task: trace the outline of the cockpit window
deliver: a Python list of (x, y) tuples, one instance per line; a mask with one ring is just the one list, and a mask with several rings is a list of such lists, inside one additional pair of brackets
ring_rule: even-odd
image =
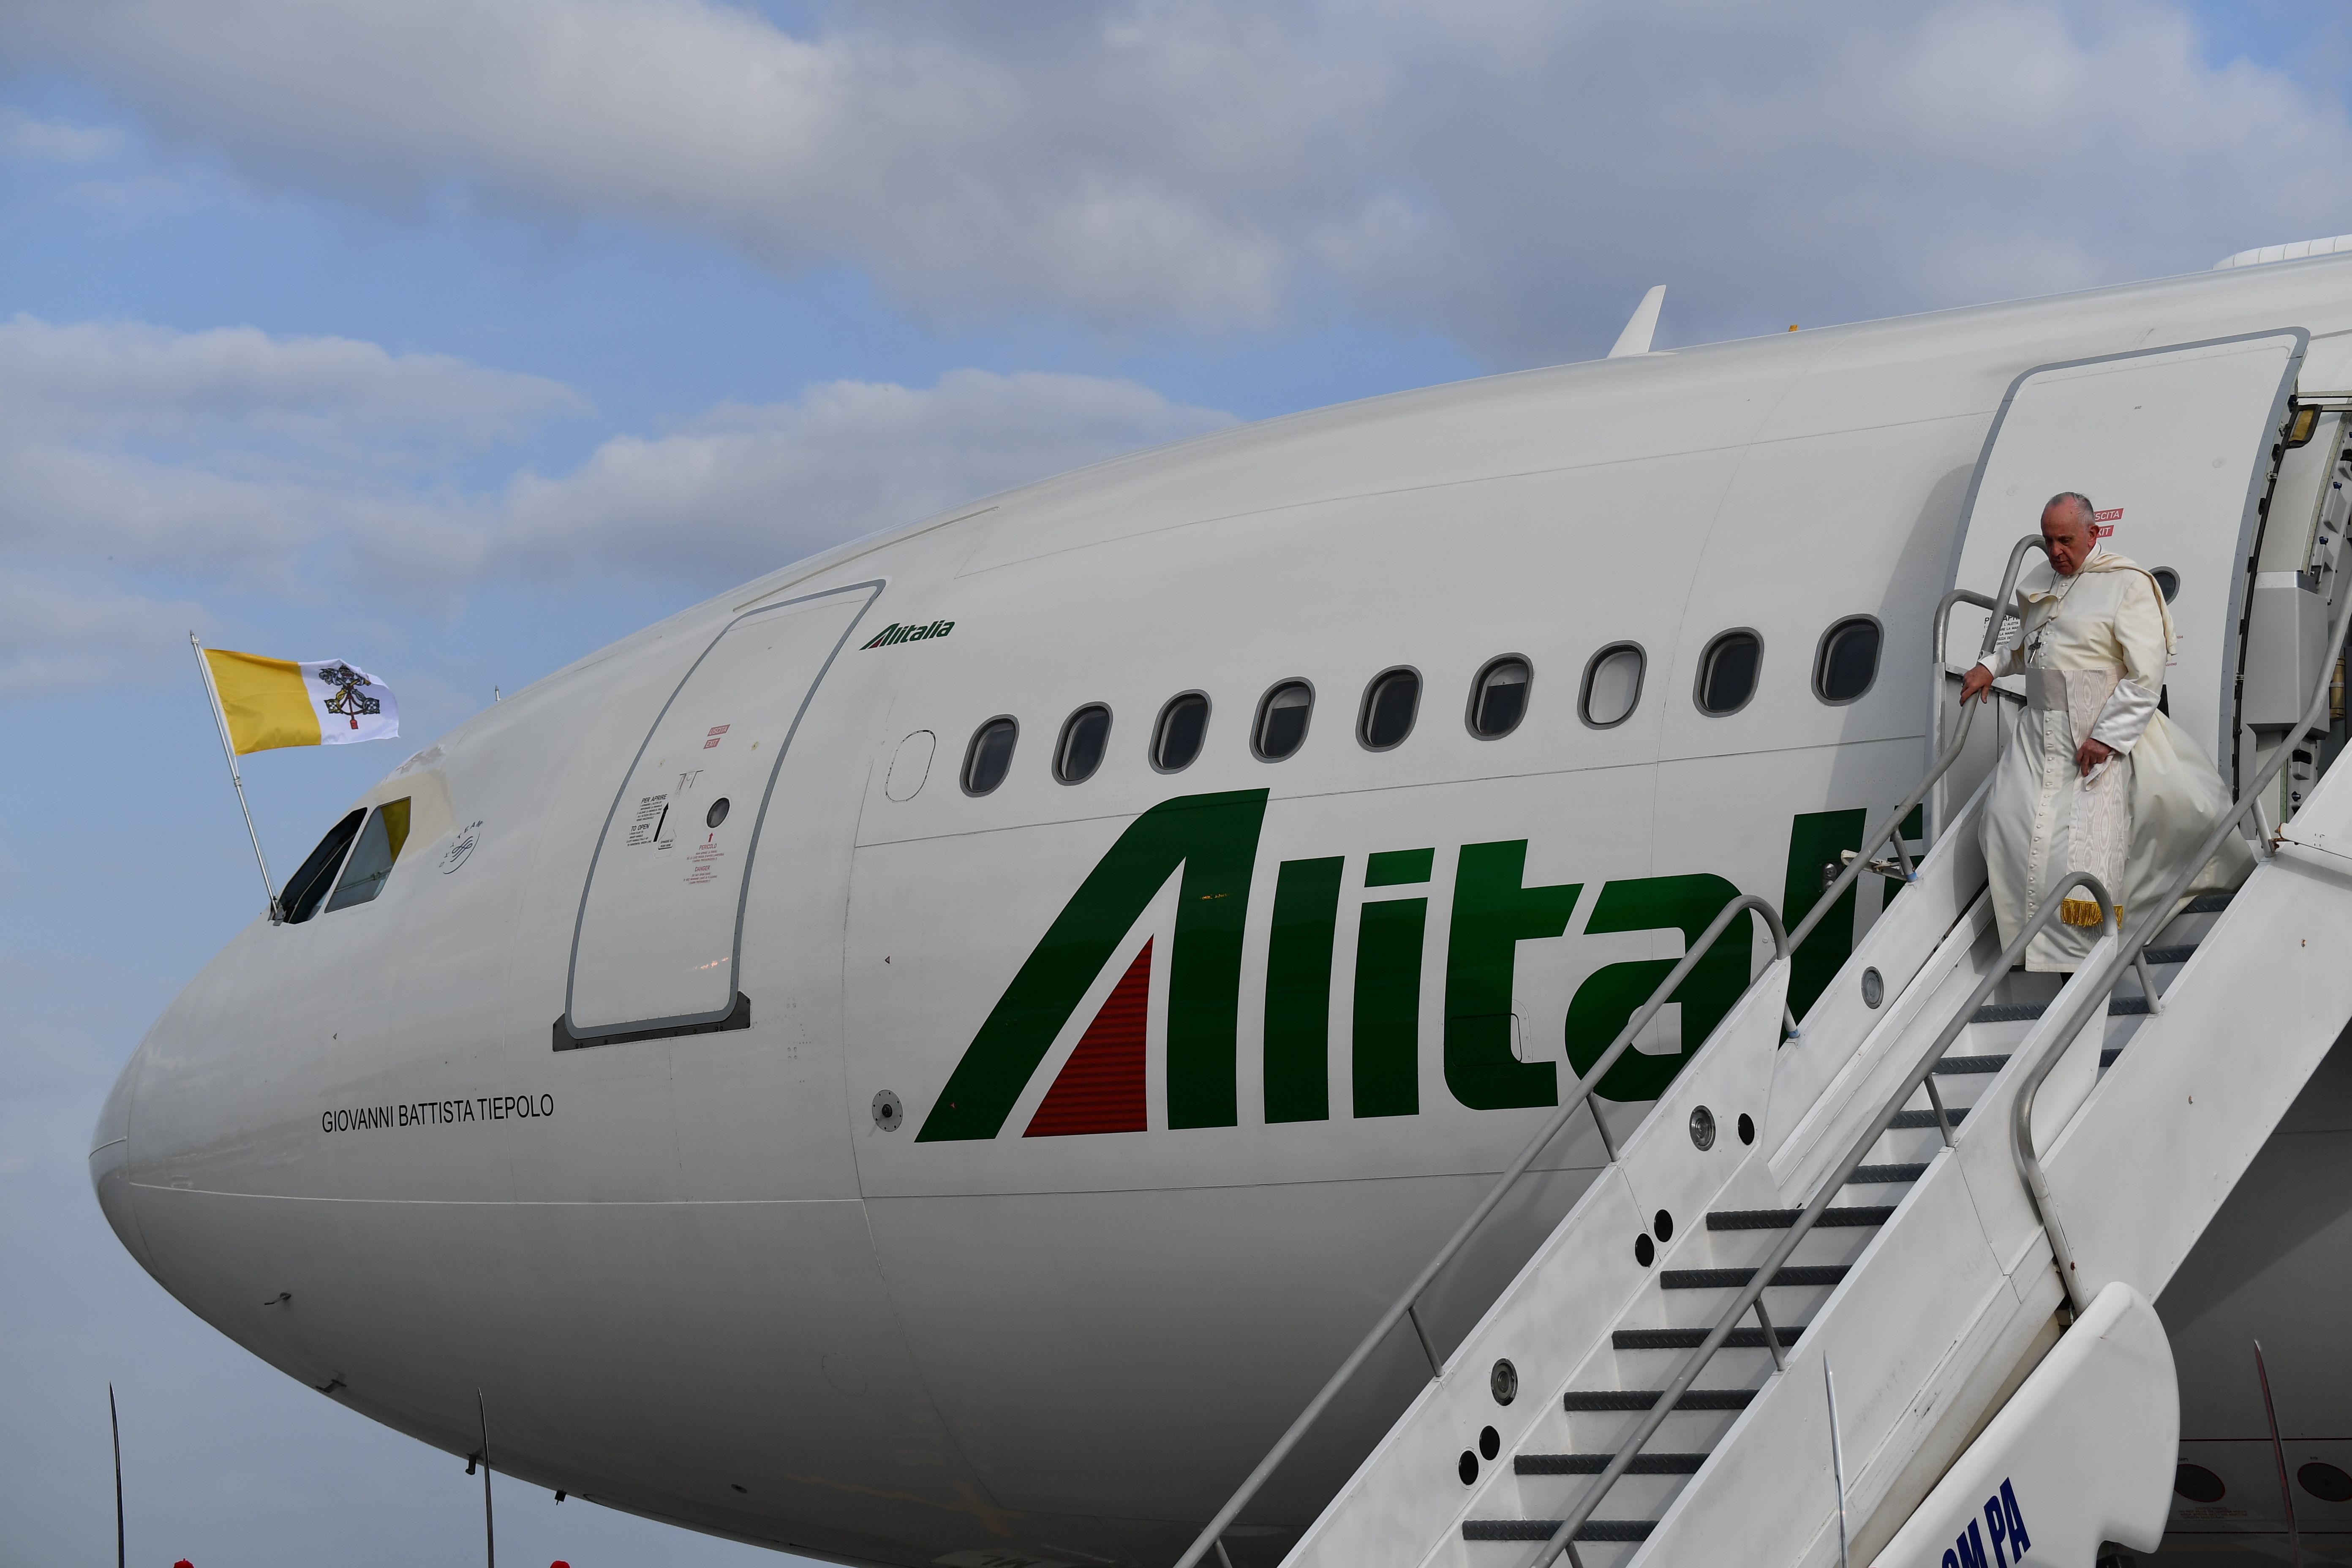
[(410, 799), (403, 798), (382, 804), (368, 818), (326, 910), (330, 912), (371, 900), (380, 893), (409, 833)]
[(334, 825), (285, 885), (279, 899), (281, 916), (288, 923), (299, 923), (310, 918), (332, 884), (335, 871), (359, 831), (365, 811), (355, 808)]

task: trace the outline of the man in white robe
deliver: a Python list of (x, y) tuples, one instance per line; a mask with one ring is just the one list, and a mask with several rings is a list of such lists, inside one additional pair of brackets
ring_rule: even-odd
[[(2049, 558), (2021, 575), (2012, 628), (1963, 681), (1962, 702), (1982, 699), (1998, 676), (2022, 675), (2028, 701), (2004, 742), (1980, 828), (1995, 914), (2004, 946), (2036, 911), (2051, 888), (2072, 870), (2097, 876), (2126, 916), (2162, 892), (2231, 801), (2212, 763), (2158, 708), (2166, 668), (2176, 639), (2162, 593), (2146, 568), (2098, 547), (2092, 503), (2077, 493), (2063, 492), (2046, 505), (2040, 522)], [(2078, 895), (2063, 899), (2059, 919), (2039, 932), (2025, 952), (2028, 970), (2070, 973), (2079, 968), (2100, 932), (2096, 901)], [(2233, 889), (2254, 864), (2249, 846), (2233, 834), (2202, 869), (2189, 892)]]

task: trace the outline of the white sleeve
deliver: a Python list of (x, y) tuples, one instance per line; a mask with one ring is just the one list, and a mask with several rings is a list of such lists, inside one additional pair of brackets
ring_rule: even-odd
[(2158, 697), (2133, 679), (2120, 679), (2093, 725), (2091, 738), (2104, 743), (2118, 753), (2129, 753), (2158, 710)]

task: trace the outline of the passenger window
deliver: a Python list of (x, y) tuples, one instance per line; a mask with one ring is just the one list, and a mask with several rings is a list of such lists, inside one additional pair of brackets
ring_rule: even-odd
[(1701, 711), (1717, 716), (1732, 713), (1744, 707), (1755, 693), (1760, 664), (1761, 639), (1753, 631), (1742, 629), (1723, 633), (1709, 644), (1702, 658), (1696, 697)]
[(279, 899), (280, 916), (287, 923), (299, 923), (312, 917), (332, 884), (335, 873), (366, 815), (362, 809), (354, 809), (334, 825), (285, 885)]
[(987, 721), (976, 731), (969, 745), (961, 782), (966, 794), (976, 796), (989, 794), (1001, 784), (1009, 771), (1017, 741), (1017, 722), (1009, 716), (999, 716)]
[(1422, 680), (1416, 671), (1401, 668), (1383, 672), (1368, 687), (1360, 725), (1360, 740), (1367, 748), (1379, 751), (1394, 748), (1410, 734), (1415, 721)]
[(368, 818), (326, 910), (330, 912), (373, 900), (381, 891), (407, 837), (410, 822), (410, 799), (404, 798), (382, 804)]
[(1175, 697), (1163, 708), (1155, 728), (1150, 754), (1151, 764), (1159, 771), (1171, 773), (1189, 766), (1197, 757), (1202, 746), (1210, 710), (1210, 700), (1201, 692), (1189, 692)]
[(1066, 721), (1055, 750), (1054, 774), (1063, 784), (1077, 784), (1092, 776), (1103, 761), (1112, 718), (1108, 707), (1097, 704), (1079, 708)]
[(1865, 693), (1874, 682), (1879, 658), (1882, 636), (1878, 623), (1869, 616), (1856, 616), (1836, 623), (1824, 634), (1817, 658), (1814, 682), (1817, 695), (1825, 702), (1838, 705), (1853, 701)]
[(1580, 698), (1580, 713), (1584, 722), (1595, 728), (1612, 728), (1624, 721), (1637, 707), (1645, 671), (1645, 654), (1636, 644), (1622, 643), (1601, 648), (1588, 664)]
[(1525, 715), (1531, 683), (1531, 668), (1525, 658), (1508, 656), (1490, 661), (1473, 684), (1469, 726), (1473, 733), (1482, 738), (1497, 738), (1514, 731)]
[(2176, 598), (2179, 588), (2180, 581), (2178, 572), (2170, 567), (2160, 566), (2154, 569), (2150, 574), (2156, 583), (2165, 601), (2168, 604)]
[(1253, 749), (1262, 761), (1279, 761), (1297, 752), (1307, 734), (1314, 700), (1312, 686), (1303, 680), (1288, 680), (1273, 687), (1262, 700), (1253, 733)]

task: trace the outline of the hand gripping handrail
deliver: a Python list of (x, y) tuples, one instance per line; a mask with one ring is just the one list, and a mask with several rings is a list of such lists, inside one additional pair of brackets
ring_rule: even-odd
[(1213, 1547), (1221, 1550), (1221, 1536), (1399, 1321), (1410, 1319), (1433, 1377), (1443, 1371), (1415, 1311), (1420, 1296), (1458, 1253), (1519, 1178), (1580, 1109), (1589, 1109), (1612, 1162), (1618, 1155), (1594, 1099), (1598, 1085), (1737, 918), (1749, 912), (1761, 918), (1773, 942), (1776, 962), (1787, 958), (1790, 945), (1775, 908), (1761, 897), (1742, 894), (1727, 902), (1597, 1060), (1448, 1239), (1359, 1343), (1181, 1556), (1174, 1568), (1194, 1568)]
[[(1899, 834), (1900, 825), (1958, 759), (1966, 744), (1976, 710), (1974, 704), (1963, 704), (1955, 734), (1923, 779), (1864, 840), (1853, 858), (1789, 934), (1791, 950), (1801, 944), (1865, 868), (1876, 849), (1892, 839), (1896, 858), (1907, 880), (1916, 876)], [(2011, 604), (2025, 553), (2032, 549), (2047, 549), (2039, 533), (2021, 537), (2011, 548), (1999, 592), (1990, 599), (1960, 588), (1945, 595), (1934, 616), (1932, 662), (1939, 681), (1945, 668), (1945, 644), (1950, 610), (1958, 603), (1969, 603), (1989, 610), (1988, 625), (1979, 648), (1979, 659), (1991, 655), (2005, 620), (2000, 607)]]
[[(2291, 756), (2297, 738), (2323, 725), (2336, 658), (2324, 659), (2313, 697), (2301, 720), (2234, 802), (2225, 817), (2214, 825), (2161, 897), (2150, 900), (2136, 919), (2132, 932), (2069, 1005), (2057, 1030), (2045, 1033), (2042, 1053), (2029, 1069), (2014, 1102), (2011, 1131), (2014, 1158), (2041, 1222), (2052, 1242), (2054, 1262), (2077, 1316), (2089, 1305), (2032, 1134), (2031, 1115), (2036, 1094), (2063, 1055), (2046, 1042), (2073, 1039), (2095, 1007), (2102, 1007), (2126, 969), (2139, 964), (2145, 949), (2168, 921), (2192, 880), (2251, 808), (2259, 814), (2260, 798)], [(2339, 577), (2335, 586), (2345, 601), (2337, 610), (2329, 650), (2339, 657), (2352, 630), (2352, 583)], [(2159, 1004), (2142, 967), (2139, 973), (2153, 1012)]]
[[(2100, 907), (2104, 930), (2115, 931), (2114, 906), (2105, 889), (2090, 872), (2072, 872), (2058, 882), (2002, 954), (1948, 1021), (1833, 1170), (1793, 1224), (1699, 1344), (1686, 1358), (1584, 1495), (1559, 1523), (1528, 1568), (1549, 1568), (1565, 1550), (1576, 1563), (1572, 1543), (1577, 1531), (1585, 1523), (1748, 1311), (1756, 1310), (1778, 1371), (1782, 1360), (1778, 1336), (1761, 1308), (1762, 1293), (1912, 1096), (1931, 1078), (1934, 1068), (2036, 935), (2059, 915), (2065, 893), (2085, 888)], [(1954, 1136), (1937, 1104), (1938, 1123), (1947, 1147)]]

